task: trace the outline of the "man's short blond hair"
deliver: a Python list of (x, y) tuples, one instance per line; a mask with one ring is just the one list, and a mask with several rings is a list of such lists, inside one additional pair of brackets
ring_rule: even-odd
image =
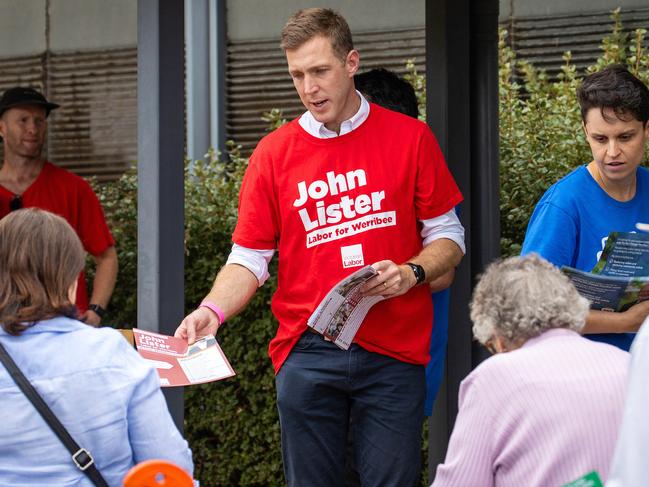
[(354, 48), (351, 32), (345, 19), (338, 13), (332, 9), (316, 8), (299, 10), (290, 17), (282, 30), (280, 47), (285, 51), (299, 48), (306, 42), (317, 36), (323, 36), (329, 38), (335, 55), (343, 61), (347, 58), (347, 54)]

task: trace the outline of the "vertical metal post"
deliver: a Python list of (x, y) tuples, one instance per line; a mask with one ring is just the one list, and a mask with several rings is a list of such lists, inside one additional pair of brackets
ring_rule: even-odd
[(443, 383), (430, 420), (429, 457), (429, 479), (433, 478), (435, 468), (445, 457), (448, 440), (457, 411), (457, 397), (460, 380), (471, 370), (471, 334), (467, 306), (471, 290), (471, 260), (472, 256), (471, 233), (471, 178), (469, 60), (469, 0), (426, 0), (426, 36), (427, 120), (438, 139), (450, 169), (464, 196), (464, 201), (461, 206), (461, 219), (466, 231), (467, 254), (456, 271), (455, 281), (451, 290), (449, 318), (446, 379)]
[(226, 147), (226, 79), (225, 74), (226, 68), (227, 46), (225, 0), (185, 0), (186, 27), (187, 87), (187, 141), (188, 157), (192, 160), (201, 159), (210, 147), (224, 154)]
[(187, 133), (187, 154), (191, 161), (201, 159), (211, 145), (210, 137), (211, 131), (210, 74), (211, 70), (210, 61), (210, 0), (185, 0), (186, 58)]
[(461, 218), (466, 230), (467, 253), (458, 269), (451, 292), (446, 377), (430, 420), (429, 447), (429, 480), (433, 480), (436, 466), (444, 460), (448, 441), (458, 410), (457, 402), (460, 383), (483, 356), (473, 344), (468, 306), (475, 277), (490, 260), (499, 255), (500, 228), (499, 224), (497, 48), (497, 24), (498, 0), (426, 0), (427, 121), (438, 138), (449, 166), (465, 198), (461, 210)]
[(473, 240), (479, 244), (479, 252), (474, 248), (472, 263), (474, 275), (481, 272), (485, 266), (500, 255), (499, 166), (499, 115), (498, 82), (498, 24), (499, 2), (494, 0), (472, 0), (471, 5), (471, 116), (472, 188), (474, 197), (473, 202), (473, 215), (478, 217), (479, 224), (473, 230)]
[(227, 50), (226, 15), (226, 0), (210, 0), (209, 10), (210, 22), (210, 95), (210, 112), (211, 116), (210, 123), (210, 134), (211, 146), (219, 151), (227, 158), (226, 149), (226, 72)]
[[(184, 254), (183, 250), (184, 218), (184, 25), (183, 0), (138, 0), (138, 323), (139, 327), (171, 335), (184, 316)], [(183, 392), (181, 388), (164, 389), (168, 407), (178, 427), (182, 432), (183, 412)]]

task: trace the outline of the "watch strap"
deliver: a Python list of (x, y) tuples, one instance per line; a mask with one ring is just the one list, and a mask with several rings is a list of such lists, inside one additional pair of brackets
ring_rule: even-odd
[(106, 310), (98, 304), (94, 303), (92, 303), (88, 305), (88, 310), (92, 310), (95, 313), (101, 318), (103, 318), (106, 312)]
[(425, 272), (424, 268), (420, 265), (409, 262), (405, 263), (412, 269), (416, 279), (416, 284), (420, 284), (424, 282), (426, 278)]

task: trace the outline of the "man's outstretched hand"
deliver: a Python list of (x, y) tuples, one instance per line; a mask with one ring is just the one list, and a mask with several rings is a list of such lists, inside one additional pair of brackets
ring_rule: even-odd
[(219, 324), (219, 320), (215, 313), (206, 307), (199, 307), (187, 316), (183, 320), (175, 332), (174, 336), (178, 338), (187, 339), (189, 344), (193, 344), (197, 339), (210, 334), (215, 336), (217, 332)]

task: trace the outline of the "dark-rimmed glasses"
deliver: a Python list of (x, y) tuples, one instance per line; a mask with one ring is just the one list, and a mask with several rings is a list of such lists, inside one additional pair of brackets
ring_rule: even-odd
[(10, 200), (9, 207), (12, 212), (20, 209), (23, 208), (23, 204), (22, 197), (19, 195), (14, 195), (12, 199)]

